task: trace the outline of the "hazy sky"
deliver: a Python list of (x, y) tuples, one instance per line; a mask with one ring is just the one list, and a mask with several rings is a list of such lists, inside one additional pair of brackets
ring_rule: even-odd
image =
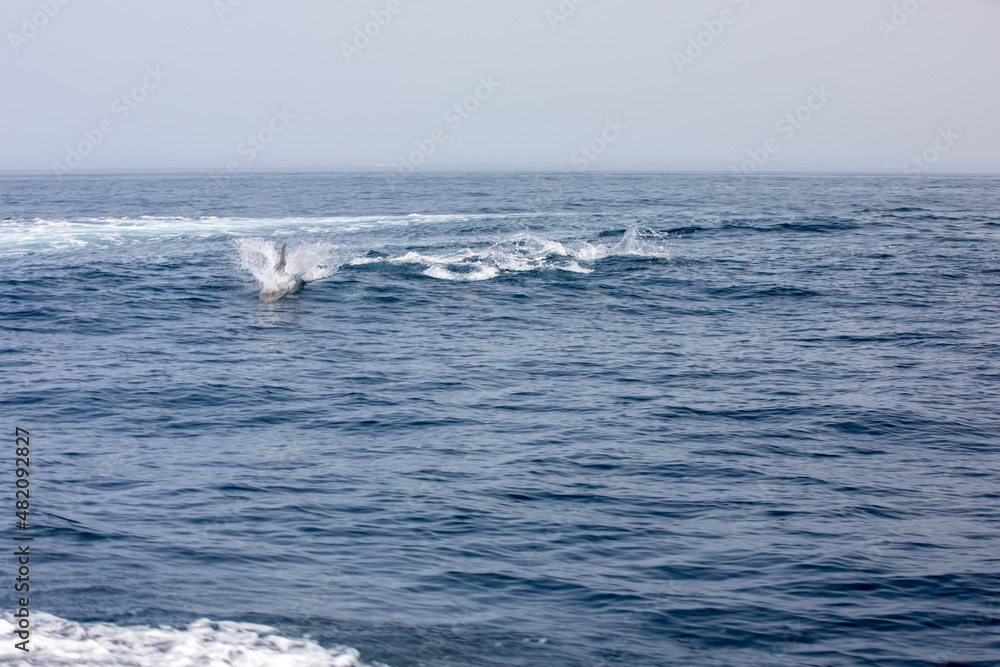
[(0, 170), (51, 170), (57, 162), (71, 169), (162, 168), (255, 168), (390, 165), (428, 169), (458, 165), (605, 169), (618, 167), (719, 168), (877, 167), (902, 172), (1000, 167), (1000, 0), (474, 0), (4, 0), (0, 6), (2, 92)]

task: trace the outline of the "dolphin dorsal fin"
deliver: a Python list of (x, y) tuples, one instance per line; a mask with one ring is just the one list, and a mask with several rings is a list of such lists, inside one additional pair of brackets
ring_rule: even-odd
[(278, 263), (275, 267), (275, 271), (278, 273), (284, 273), (286, 265), (286, 252), (287, 244), (283, 244), (281, 251), (280, 259)]

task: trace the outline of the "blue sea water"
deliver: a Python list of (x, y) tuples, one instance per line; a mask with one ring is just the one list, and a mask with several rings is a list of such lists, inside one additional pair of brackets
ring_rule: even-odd
[[(595, 667), (601, 665), (996, 666), (1000, 661), (1000, 180), (992, 177), (760, 176), (677, 174), (427, 173), (394, 180), (379, 174), (246, 174), (221, 183), (201, 174), (0, 177), (2, 411), (11, 446), (15, 424), (32, 431), (32, 660), (12, 648), (8, 592), (0, 659), (9, 665), (322, 665)], [(259, 297), (284, 279), (272, 267), (284, 242), (290, 271), (306, 280), (301, 290), (277, 300)]]

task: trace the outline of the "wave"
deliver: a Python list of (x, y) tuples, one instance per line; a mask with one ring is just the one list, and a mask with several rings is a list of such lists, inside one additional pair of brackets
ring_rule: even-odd
[(521, 272), (539, 270), (557, 270), (580, 273), (591, 273), (594, 269), (589, 265), (598, 260), (610, 257), (636, 257), (669, 259), (671, 255), (664, 236), (649, 230), (630, 229), (625, 231), (621, 240), (613, 245), (598, 243), (594, 244), (581, 240), (560, 242), (526, 233), (519, 234), (476, 249), (468, 247), (456, 252), (423, 253), (412, 251), (396, 256), (361, 256), (350, 260), (349, 265), (357, 266), (381, 263), (424, 266), (423, 275), (437, 279), (457, 281), (479, 281), (494, 278), (506, 272)]
[(120, 626), (108, 623), (76, 623), (42, 612), (32, 612), (31, 618), (30, 654), (15, 648), (14, 619), (10, 612), (0, 616), (0, 635), (9, 638), (0, 644), (0, 662), (15, 667), (100, 667), (170, 665), (177, 667), (209, 665), (226, 665), (234, 667), (257, 667), (261, 665), (285, 665), (299, 667), (363, 667), (358, 650), (345, 647), (327, 649), (308, 639), (294, 639), (280, 636), (276, 629), (264, 625), (200, 619), (181, 629), (168, 627)]

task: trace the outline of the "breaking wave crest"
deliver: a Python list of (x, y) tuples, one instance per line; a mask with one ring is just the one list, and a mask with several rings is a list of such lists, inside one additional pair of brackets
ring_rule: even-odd
[[(128, 667), (160, 665), (179, 667), (200, 667), (206, 665), (241, 667), (364, 667), (355, 649), (343, 647), (327, 649), (307, 639), (293, 639), (280, 636), (274, 628), (256, 624), (199, 620), (182, 629), (166, 627), (120, 626), (108, 623), (76, 623), (49, 614), (33, 612), (29, 654), (14, 647), (14, 639), (0, 644), (0, 663), (14, 667)], [(8, 613), (0, 617), (0, 636), (15, 637), (13, 617)]]
[(580, 273), (593, 272), (592, 262), (609, 257), (639, 257), (669, 259), (670, 253), (665, 237), (655, 232), (629, 229), (617, 244), (591, 243), (583, 240), (559, 242), (524, 233), (478, 248), (465, 248), (456, 252), (422, 253), (411, 251), (395, 257), (356, 257), (350, 261), (351, 266), (379, 263), (424, 265), (423, 275), (439, 279), (459, 281), (475, 281), (492, 279), (506, 272), (521, 272), (537, 270), (557, 270)]

